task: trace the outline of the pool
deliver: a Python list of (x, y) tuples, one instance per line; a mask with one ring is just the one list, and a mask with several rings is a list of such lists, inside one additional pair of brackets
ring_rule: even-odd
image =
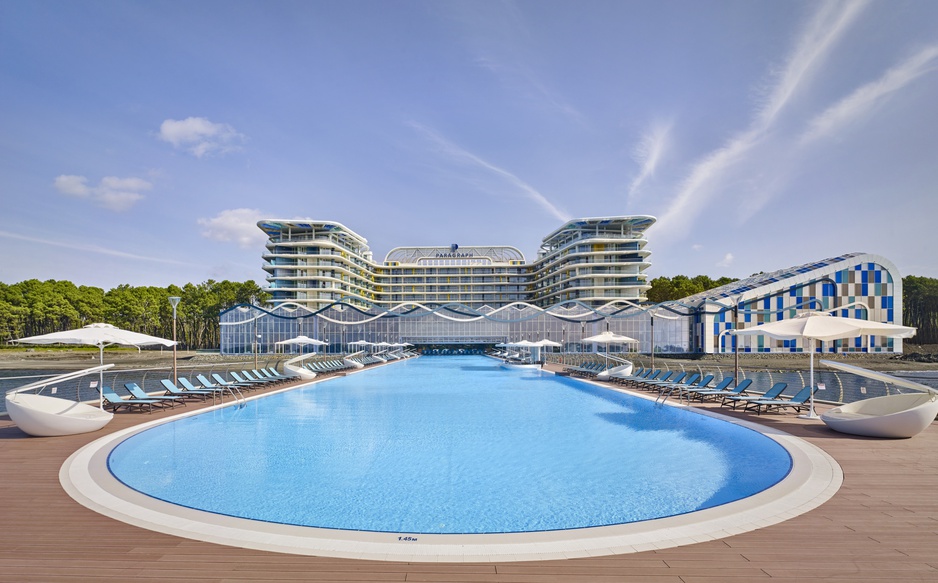
[(623, 553), (711, 540), (781, 522), (816, 507), (838, 491), (843, 474), (833, 459), (818, 448), (782, 432), (705, 411), (690, 411), (585, 382), (536, 371), (501, 369), (494, 360), (474, 357), (427, 357), (389, 365), (249, 399), (244, 407), (223, 406), (129, 428), (98, 439), (72, 455), (60, 471), (61, 484), (75, 500), (101, 513), (144, 528), (216, 543), (299, 554), (406, 561), (492, 561), (548, 559)]
[(219, 514), (277, 523), (338, 529), (427, 534), (513, 533), (606, 526), (684, 514), (751, 496), (781, 481), (791, 469), (791, 457), (778, 443), (750, 429), (536, 370), (507, 370), (486, 357), (427, 357), (256, 400), (247, 408), (231, 407), (161, 425), (127, 439), (111, 452), (108, 467), (121, 482), (140, 492), (171, 503)]

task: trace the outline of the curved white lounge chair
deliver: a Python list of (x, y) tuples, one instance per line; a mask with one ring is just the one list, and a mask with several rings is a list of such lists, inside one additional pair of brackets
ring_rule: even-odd
[(7, 392), (5, 399), (7, 411), (12, 421), (23, 431), (29, 435), (43, 437), (71, 435), (95, 431), (102, 428), (113, 418), (113, 414), (100, 408), (62, 398), (30, 393), (25, 391), (40, 390), (49, 385), (63, 382), (105, 370), (115, 365), (107, 364), (51, 377)]
[(633, 369), (633, 363), (627, 361), (627, 363), (611, 368), (605, 370), (597, 374), (597, 379), (603, 380), (607, 380), (611, 378), (623, 378), (631, 376)]
[(112, 413), (86, 404), (50, 396), (30, 394), (6, 395), (6, 407), (11, 419), (21, 430), (30, 435), (43, 437), (71, 435), (95, 431), (105, 426), (113, 417)]
[(877, 397), (844, 405), (822, 413), (820, 417), (830, 428), (843, 433), (873, 437), (896, 438), (909, 438), (923, 431), (933, 422), (938, 414), (938, 395), (927, 393), (909, 393)]
[(297, 364), (304, 360), (316, 355), (313, 352), (308, 354), (302, 354), (299, 356), (287, 360), (283, 365), (284, 372), (289, 376), (303, 379), (304, 380), (311, 380), (317, 376), (315, 372)]
[(828, 366), (877, 380), (919, 390), (924, 392), (890, 395), (868, 399), (840, 406), (821, 414), (822, 421), (832, 429), (839, 432), (864, 436), (890, 438), (910, 438), (925, 430), (938, 416), (938, 393), (931, 387), (882, 373), (842, 363), (822, 360), (822, 363)]

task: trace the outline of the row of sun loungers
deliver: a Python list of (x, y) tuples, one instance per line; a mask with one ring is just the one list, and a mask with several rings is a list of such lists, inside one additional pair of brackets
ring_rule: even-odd
[(594, 362), (590, 362), (580, 366), (575, 366), (565, 367), (564, 371), (573, 376), (584, 377), (594, 377), (606, 369), (606, 365), (604, 363)]
[(721, 407), (730, 405), (735, 410), (738, 405), (743, 405), (742, 410), (754, 411), (758, 414), (767, 411), (793, 410), (797, 412), (807, 408), (812, 392), (816, 392), (818, 388), (805, 387), (791, 398), (782, 398), (782, 394), (787, 387), (787, 383), (782, 382), (776, 383), (766, 391), (759, 393), (753, 388), (751, 379), (744, 379), (733, 387), (733, 377), (725, 377), (714, 386), (710, 386), (716, 376), (708, 374), (702, 378), (700, 374), (646, 369), (640, 369), (629, 375), (610, 374), (610, 381), (628, 386), (633, 389), (657, 392), (659, 399), (666, 399), (672, 396), (689, 401), (719, 401)]
[(138, 410), (146, 410), (152, 412), (154, 406), (161, 408), (174, 407), (178, 404), (185, 405), (188, 400), (205, 400), (210, 397), (222, 396), (227, 393), (241, 393), (247, 390), (255, 390), (294, 380), (270, 368), (261, 369), (243, 370), (239, 373), (234, 371), (228, 373), (233, 380), (227, 380), (218, 373), (211, 373), (212, 381), (202, 374), (195, 375), (196, 383), (183, 376), (177, 379), (178, 385), (170, 379), (162, 379), (161, 383), (166, 392), (162, 395), (151, 395), (144, 391), (137, 383), (131, 382), (123, 384), (129, 394), (129, 398), (122, 397), (112, 387), (106, 386), (102, 387), (102, 395), (105, 406), (115, 412), (123, 409), (131, 411)]
[[(166, 392), (162, 395), (152, 395), (143, 390), (137, 383), (129, 382), (123, 385), (130, 395), (127, 399), (120, 395), (111, 387), (105, 386), (101, 388), (105, 406), (115, 412), (122, 409), (129, 410), (146, 410), (151, 413), (154, 407), (174, 407), (179, 404), (184, 406), (188, 400), (204, 400), (215, 397), (263, 388), (295, 380), (296, 378), (285, 376), (272, 367), (267, 368), (237, 371), (229, 371), (230, 380), (217, 373), (210, 373), (212, 380), (201, 374), (195, 375), (195, 383), (184, 377), (179, 377), (176, 384), (170, 379), (164, 379), (160, 381)], [(322, 361), (310, 362), (303, 365), (308, 369), (319, 374), (333, 373), (357, 368), (343, 359), (332, 359)], [(385, 363), (384, 359), (369, 355), (350, 358), (363, 366)], [(416, 354), (406, 353), (394, 358), (407, 358)]]

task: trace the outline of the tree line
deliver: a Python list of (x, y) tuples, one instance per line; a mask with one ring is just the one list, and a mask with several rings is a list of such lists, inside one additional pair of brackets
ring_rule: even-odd
[(918, 328), (916, 336), (904, 342), (918, 344), (938, 344), (938, 279), (925, 277), (907, 276), (902, 279), (903, 285), (903, 324)]
[(651, 280), (651, 288), (647, 294), (648, 301), (654, 303), (677, 300), (727, 284), (737, 281), (737, 278), (722, 277), (716, 280), (704, 275), (690, 277), (683, 275), (678, 275), (671, 278), (662, 276)]
[(174, 296), (182, 298), (177, 307), (177, 338), (181, 346), (188, 349), (216, 348), (220, 345), (219, 326), (219, 312), (240, 303), (263, 302), (271, 297), (253, 281), (239, 282), (209, 280), (199, 284), (188, 283), (181, 287), (174, 285), (166, 287), (120, 285), (107, 291), (97, 287), (77, 286), (70, 281), (40, 280), (32, 279), (9, 285), (0, 283), (0, 336), (4, 343), (12, 339), (77, 328), (91, 323), (105, 322), (121, 328), (165, 338), (172, 338), (173, 310), (168, 298)]
[[(182, 298), (177, 308), (177, 338), (183, 347), (190, 349), (216, 348), (220, 345), (219, 326), (219, 313), (239, 303), (266, 302), (270, 296), (253, 281), (239, 282), (209, 280), (199, 284), (172, 285), (165, 287), (121, 285), (107, 291), (97, 287), (77, 286), (69, 281), (41, 281), (33, 279), (9, 285), (0, 282), (0, 340), (6, 342), (13, 339), (75, 328), (95, 322), (106, 322), (122, 328), (166, 338), (172, 338), (172, 308), (167, 298), (174, 296)], [(903, 279), (903, 324), (918, 328), (917, 335), (906, 342), (918, 344), (938, 344), (938, 278), (908, 276)], [(653, 303), (676, 300), (736, 281), (732, 278), (723, 277), (715, 280), (703, 275), (691, 277), (679, 276), (653, 278), (647, 297)]]

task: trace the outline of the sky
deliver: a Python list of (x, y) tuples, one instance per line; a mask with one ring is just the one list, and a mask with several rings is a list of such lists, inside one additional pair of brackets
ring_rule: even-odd
[(905, 275), (938, 277), (934, 231), (938, 217), (938, 2), (931, 0), (828, 1), (711, 0), (613, 1), (377, 0), (218, 2), (0, 0), (0, 282), (55, 279), (100, 287), (184, 284), (224, 279), (264, 283), (262, 218), (338, 221), (367, 239), (378, 263), (394, 246), (512, 245), (533, 261), (543, 238), (572, 218), (650, 214), (658, 220), (647, 233), (651, 277), (685, 275), (745, 277), (856, 251), (883, 255)]

